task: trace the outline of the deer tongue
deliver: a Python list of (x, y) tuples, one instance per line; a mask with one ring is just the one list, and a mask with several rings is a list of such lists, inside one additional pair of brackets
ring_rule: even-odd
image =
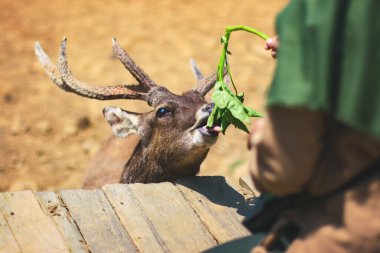
[(203, 135), (211, 137), (215, 137), (218, 136), (218, 135), (221, 131), (221, 127), (216, 125), (211, 127), (204, 126), (200, 128), (199, 129), (199, 130)]
[(215, 133), (219, 134), (222, 130), (223, 129), (219, 126), (217, 125), (213, 125), (215, 126), (209, 127), (207, 128), (208, 132)]

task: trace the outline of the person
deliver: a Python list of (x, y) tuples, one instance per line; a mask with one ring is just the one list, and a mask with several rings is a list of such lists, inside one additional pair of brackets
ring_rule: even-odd
[[(380, 0), (292, 0), (278, 16), (276, 25), (278, 36), (267, 41), (266, 49), (271, 51), (273, 56), (277, 58), (277, 65), (267, 99), (267, 116), (255, 123), (248, 143), (251, 149), (250, 172), (255, 185), (262, 194), (271, 194), (279, 199), (295, 200), (279, 211), (274, 222), (270, 227), (269, 234), (276, 235), (290, 223), (298, 228), (287, 245), (286, 252), (380, 252), (380, 49)], [(252, 252), (270, 252), (276, 239), (268, 237), (253, 249)]]

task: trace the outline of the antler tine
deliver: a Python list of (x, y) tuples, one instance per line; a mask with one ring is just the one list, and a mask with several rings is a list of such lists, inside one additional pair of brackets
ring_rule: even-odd
[(114, 54), (118, 57), (125, 67), (138, 82), (140, 85), (144, 86), (149, 89), (153, 88), (154, 87), (158, 85), (144, 72), (142, 68), (139, 67), (123, 48), (122, 49), (118, 43), (117, 44), (116, 38), (113, 38), (112, 41)]
[(202, 73), (198, 67), (195, 60), (194, 59), (190, 59), (190, 61), (191, 69), (198, 82), (202, 80), (204, 77)]
[(49, 78), (60, 88), (66, 91), (72, 91), (71, 88), (64, 83), (57, 67), (53, 64), (48, 56), (44, 51), (41, 46), (38, 40), (35, 44), (35, 54), (38, 60), (44, 69)]
[(215, 73), (211, 75), (206, 77), (199, 81), (197, 87), (194, 89), (203, 96), (205, 96), (214, 86), (216, 82), (217, 76), (217, 74)]
[(101, 100), (124, 99), (133, 99), (146, 100), (148, 91), (139, 85), (128, 85), (106, 86), (100, 86), (88, 85), (77, 80), (72, 74), (70, 69), (68, 65), (66, 54), (66, 49), (67, 39), (65, 38), (61, 43), (61, 47), (59, 59), (59, 64), (58, 68), (62, 78), (63, 85), (59, 85), (60, 83), (55, 82), (59, 87), (69, 87), (68, 89), (64, 88), (64, 90), (72, 92), (78, 95), (90, 98)]
[[(203, 96), (205, 96), (214, 86), (216, 82), (217, 78), (217, 73), (215, 73), (211, 75), (206, 77), (199, 81), (197, 86), (194, 90), (201, 94)], [(224, 77), (227, 73), (227, 70), (225, 68), (223, 75)]]

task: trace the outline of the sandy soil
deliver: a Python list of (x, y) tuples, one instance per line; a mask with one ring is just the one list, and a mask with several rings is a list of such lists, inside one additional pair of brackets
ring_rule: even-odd
[[(100, 84), (133, 83), (134, 81), (117, 60), (112, 57), (111, 39), (114, 35), (122, 45), (157, 83), (163, 84), (176, 93), (191, 89), (195, 83), (188, 64), (190, 57), (195, 59), (205, 74), (214, 72), (221, 50), (219, 40), (226, 26), (242, 24), (251, 26), (272, 35), (275, 15), (286, 4), (286, 0), (249, 1), (193, 0), (143, 0), (139, 1), (121, 0), (104, 1), (100, 0), (86, 1), (81, 0), (71, 1), (67, 0), (51, 1), (40, 0), (24, 1), (1, 0), (0, 5), (0, 161), (0, 191), (21, 189), (44, 190), (80, 187), (89, 161), (104, 140), (112, 134), (100, 111), (107, 105), (116, 105), (131, 110), (143, 112), (149, 109), (142, 101), (99, 101), (87, 99), (61, 91), (50, 82), (35, 58), (33, 49), (34, 43), (37, 39), (53, 59), (57, 57), (60, 41), (64, 36), (68, 37), (68, 57), (74, 73), (78, 78), (86, 82)], [(263, 48), (263, 41), (246, 33), (233, 34), (231, 42), (231, 65), (239, 90), (245, 91), (248, 104), (263, 112), (266, 88), (270, 82), (275, 63)], [(201, 173), (209, 175), (223, 175), (235, 182), (239, 176), (247, 174), (246, 134), (231, 128), (221, 137), (202, 166)]]

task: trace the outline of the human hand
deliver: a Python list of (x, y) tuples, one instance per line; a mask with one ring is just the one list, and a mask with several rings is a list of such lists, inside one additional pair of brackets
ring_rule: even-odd
[(280, 41), (278, 35), (267, 40), (266, 43), (265, 49), (267, 50), (271, 50), (271, 54), (274, 59), (278, 58), (277, 57), (277, 54)]
[(248, 149), (250, 150), (261, 141), (263, 137), (263, 133), (265, 128), (266, 123), (266, 119), (264, 118), (260, 118), (254, 122), (252, 129), (251, 129), (247, 145)]
[(251, 158), (249, 162), (249, 170), (255, 187), (259, 192), (264, 193), (266, 192), (265, 188), (262, 185), (262, 184), (258, 178), (254, 176), (254, 172), (257, 168), (257, 145), (263, 140), (266, 127), (267, 123), (267, 118), (260, 118), (262, 119), (255, 120), (255, 121), (251, 130), (247, 144), (249, 150), (251, 150)]

